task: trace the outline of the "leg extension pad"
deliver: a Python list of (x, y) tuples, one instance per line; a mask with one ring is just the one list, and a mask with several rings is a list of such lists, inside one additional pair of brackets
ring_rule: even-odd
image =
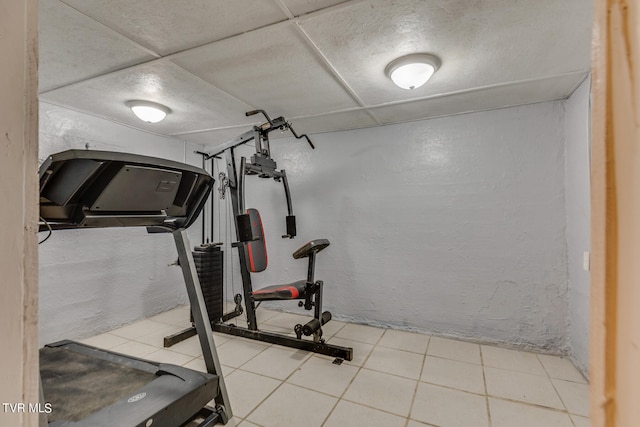
[(325, 324), (331, 320), (332, 316), (330, 312), (326, 311), (322, 313), (320, 320), (315, 318), (310, 321), (302, 327), (302, 333), (306, 336), (310, 336), (319, 329)]

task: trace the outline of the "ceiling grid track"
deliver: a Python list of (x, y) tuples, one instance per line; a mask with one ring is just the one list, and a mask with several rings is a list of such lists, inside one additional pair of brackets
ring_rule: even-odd
[(366, 106), (357, 94), (349, 85), (331, 63), (328, 58), (324, 55), (320, 49), (302, 27), (300, 22), (296, 21), (295, 24), (295, 28), (303, 38), (314, 54), (321, 62), (327, 71), (331, 73), (334, 78), (340, 85), (352, 98), (370, 117), (378, 125), (382, 124), (377, 118)]
[(138, 43), (116, 30), (101, 22), (95, 19), (81, 11), (70, 5), (62, 0), (59, 2), (69, 8), (75, 12), (84, 16), (94, 22), (99, 26), (104, 29), (108, 32), (116, 36), (124, 41), (130, 45), (147, 53), (157, 58), (162, 58), (162, 55), (145, 46)]

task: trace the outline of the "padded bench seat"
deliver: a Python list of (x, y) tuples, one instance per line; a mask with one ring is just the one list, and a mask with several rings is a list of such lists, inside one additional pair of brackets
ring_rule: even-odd
[(282, 300), (303, 299), (305, 296), (306, 284), (306, 280), (301, 280), (287, 284), (269, 286), (253, 291), (253, 297), (255, 301), (272, 300)]

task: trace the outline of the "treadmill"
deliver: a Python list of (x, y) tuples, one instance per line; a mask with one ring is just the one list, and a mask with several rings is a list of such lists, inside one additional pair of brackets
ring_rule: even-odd
[(196, 220), (211, 192), (214, 180), (205, 170), (185, 164), (151, 157), (123, 153), (82, 150), (68, 150), (48, 157), (40, 168), (40, 231), (83, 228), (127, 227), (146, 227), (149, 233), (172, 233), (175, 242), (207, 371), (203, 373), (175, 365), (152, 362), (71, 341), (63, 341), (47, 345), (40, 350), (41, 399), (51, 405), (52, 412), (41, 418), (41, 427), (166, 427), (193, 426), (208, 427), (218, 423), (226, 424), (232, 413), (213, 338), (211, 328), (186, 230)]

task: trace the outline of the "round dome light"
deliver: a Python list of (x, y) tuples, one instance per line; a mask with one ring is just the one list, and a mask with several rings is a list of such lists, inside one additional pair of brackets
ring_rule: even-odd
[(440, 66), (440, 62), (438, 58), (429, 54), (412, 54), (396, 59), (388, 64), (385, 69), (385, 73), (398, 87), (408, 90), (412, 90), (420, 87), (426, 83)]
[(150, 123), (156, 123), (162, 121), (171, 110), (165, 106), (151, 101), (133, 100), (126, 103), (126, 104), (140, 120)]

